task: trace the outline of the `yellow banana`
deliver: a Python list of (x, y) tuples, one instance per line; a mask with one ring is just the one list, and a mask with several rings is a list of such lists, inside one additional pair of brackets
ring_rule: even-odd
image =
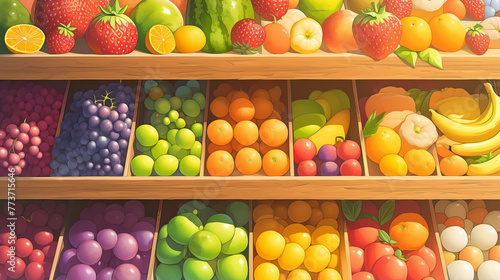
[(494, 101), (493, 99), (495, 98), (500, 98), (495, 95), (493, 95), (494, 97), (492, 98), (491, 94), (489, 97), (489, 101), (486, 108), (485, 109), (481, 114), (480, 116), (472, 120), (464, 119), (455, 117), (452, 115), (448, 116), (449, 118), (458, 123), (469, 125), (481, 125), (490, 120), (493, 115), (493, 107), (492, 105)]
[(493, 115), (486, 123), (479, 125), (468, 125), (459, 123), (438, 113), (432, 109), (430, 109), (432, 116), (432, 120), (437, 127), (449, 138), (455, 141), (465, 143), (486, 141), (496, 135), (500, 129), (500, 98), (497, 97), (490, 83), (485, 83), (486, 90), (492, 99)]
[(472, 176), (486, 176), (494, 174), (500, 172), (500, 154), (498, 154), (491, 159), (485, 162), (477, 164), (473, 164), (469, 165), (469, 169), (468, 170), (467, 175)]
[(485, 141), (473, 143), (464, 143), (456, 145), (451, 145), (450, 150), (454, 153), (461, 156), (479, 156), (487, 154), (492, 151), (495, 151), (500, 148), (500, 131), (495, 136)]

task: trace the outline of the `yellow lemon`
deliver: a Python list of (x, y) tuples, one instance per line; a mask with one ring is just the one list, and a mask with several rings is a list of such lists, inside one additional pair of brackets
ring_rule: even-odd
[(334, 251), (339, 247), (340, 243), (340, 239), (339, 232), (334, 228), (330, 226), (323, 226), (319, 227), (313, 232), (312, 237), (312, 244), (314, 245), (321, 244), (327, 247), (330, 253)]
[(428, 176), (433, 174), (435, 170), (436, 166), (435, 160), (431, 153), (425, 150), (419, 149), (412, 149), (405, 154), (404, 159), (407, 163), (409, 172), (415, 175), (422, 176)]
[(254, 272), (254, 276), (255, 280), (279, 280), (280, 278), (280, 274), (279, 270), (277, 266), (273, 264), (268, 262), (264, 262), (258, 266), (257, 267)]
[(326, 269), (322, 271), (319, 273), (318, 280), (342, 280), (342, 278), (339, 272), (336, 270), (332, 268), (326, 268)]
[(456, 260), (456, 255), (453, 253), (447, 251), (443, 251), (444, 260), (446, 265), (447, 265)]
[(303, 248), (299, 244), (295, 243), (289, 243), (285, 245), (285, 248), (282, 254), (278, 259), (279, 266), (283, 269), (289, 271), (293, 270), (297, 268), (303, 263), (305, 256), (305, 252)]
[(200, 51), (204, 47), (206, 43), (206, 37), (203, 31), (199, 27), (191, 25), (186, 25), (177, 29), (174, 34), (176, 46), (176, 50), (181, 53), (192, 53)]
[(339, 258), (340, 256), (339, 251), (338, 249), (331, 253), (331, 258), (330, 262), (327, 267), (330, 268), (337, 268), (337, 267), (339, 263)]
[(266, 231), (258, 236), (255, 246), (257, 252), (264, 260), (275, 260), (279, 258), (283, 252), (285, 247), (286, 242), (282, 235), (275, 231)]
[(317, 227), (326, 226), (331, 226), (336, 229), (338, 229), (338, 221), (335, 219), (331, 218), (327, 218), (318, 222)]
[(291, 30), (290, 38), (291, 40), (290, 45), (296, 52), (305, 54), (312, 53), (318, 50), (321, 46), (323, 37), (323, 33), (321, 25), (313, 19), (309, 18), (305, 18), (296, 22), (293, 26)]
[(323, 212), (323, 214), (324, 218), (328, 218), (337, 219), (339, 214), (339, 207), (337, 203), (328, 201), (326, 201), (321, 204), (321, 209)]
[(275, 216), (273, 208), (270, 205), (266, 204), (261, 204), (257, 206), (256, 206), (253, 211), (253, 221), (256, 223), (262, 219), (268, 218), (272, 218)]
[(331, 256), (330, 252), (326, 246), (319, 244), (317, 245), (312, 245), (306, 250), (305, 255), (304, 264), (308, 271), (313, 272), (319, 272), (327, 267), (331, 260)]
[(295, 269), (288, 274), (287, 279), (288, 280), (311, 280), (311, 278), (310, 274), (306, 271), (302, 269)]
[(268, 218), (261, 220), (254, 225), (254, 231), (253, 229), (254, 236), (254, 240), (255, 242), (260, 235), (260, 234), (266, 231), (271, 230), (281, 233), (283, 231), (284, 227), (283, 225), (278, 222), (279, 221), (274, 219)]
[(254, 258), (253, 262), (254, 268), (254, 269), (260, 265), (261, 264), (267, 262), (267, 261), (263, 259), (263, 258), (258, 255), (257, 254)]
[(394, 154), (389, 154), (382, 157), (382, 158), (379, 163), (379, 167), (381, 172), (386, 176), (403, 176), (407, 175), (408, 169), (407, 163), (405, 161), (400, 155)]

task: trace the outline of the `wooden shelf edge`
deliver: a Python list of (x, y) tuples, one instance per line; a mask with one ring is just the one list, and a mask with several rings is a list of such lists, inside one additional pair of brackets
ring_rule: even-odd
[[(261, 176), (241, 176), (228, 178), (216, 177), (73, 177), (57, 178), (53, 177), (43, 178), (17, 178), (16, 199), (194, 199), (263, 199), (333, 199), (337, 200), (346, 199), (423, 199), (500, 199), (498, 188), (500, 184), (500, 178), (496, 176), (486, 177), (447, 177), (443, 176), (421, 177), (384, 177), (380, 176), (366, 177), (338, 177), (334, 179), (321, 177), (280, 177), (272, 178)], [(0, 199), (6, 199), (6, 193), (0, 195)]]

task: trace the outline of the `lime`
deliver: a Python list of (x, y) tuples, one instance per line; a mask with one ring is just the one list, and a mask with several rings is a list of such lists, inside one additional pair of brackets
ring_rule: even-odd
[(154, 160), (150, 157), (146, 155), (138, 155), (133, 158), (131, 162), (131, 172), (136, 176), (150, 176), (152, 172), (154, 164)]
[(193, 146), (195, 142), (195, 134), (190, 130), (185, 128), (181, 128), (176, 134), (175, 139), (177, 145), (184, 149), (191, 149)]
[(179, 97), (175, 96), (174, 96), (169, 99), (169, 100), (171, 104), (172, 109), (177, 110), (179, 110), (182, 106), (182, 101)]
[(162, 155), (166, 155), (171, 145), (166, 141), (160, 139), (157, 143), (151, 150), (153, 157), (155, 160)]
[(184, 128), (186, 125), (186, 121), (182, 118), (178, 118), (176, 122), (175, 123), (176, 127), (180, 129), (180, 128)]
[(178, 111), (175, 110), (171, 110), (168, 114), (168, 116), (171, 122), (175, 123), (179, 117), (179, 115)]
[(193, 155), (187, 155), (181, 159), (180, 165), (179, 169), (184, 176), (197, 176), (200, 171), (201, 159)]
[(219, 274), (220, 278), (218, 279), (229, 279), (240, 280), (247, 279), (248, 275), (248, 264), (247, 260), (245, 256), (241, 254), (234, 255), (221, 258), (217, 261), (217, 270)]
[(151, 149), (151, 147), (147, 147), (140, 144), (139, 141), (136, 141), (135, 144), (137, 150), (141, 152), (143, 152), (147, 151)]
[(182, 259), (186, 256), (187, 252), (187, 247), (179, 244), (173, 240), (169, 237), (163, 239), (159, 239), (157, 244), (156, 251), (156, 255), (158, 259), (161, 263), (168, 264), (176, 264), (182, 261)]
[(200, 107), (200, 105), (194, 100), (190, 99), (185, 101), (182, 106), (182, 110), (186, 115), (191, 117), (195, 117), (199, 115), (201, 110)]
[(163, 124), (167, 126), (171, 123), (170, 118), (166, 117), (164, 117), (164, 119), (162, 121)]
[(166, 224), (162, 226), (159, 232), (158, 237), (159, 240), (167, 238), (168, 234), (168, 229), (167, 224)]
[(222, 253), (229, 255), (232, 255), (237, 254), (242, 252), (246, 249), (248, 245), (248, 241), (249, 241), (247, 232), (244, 228), (240, 227), (236, 227), (235, 232), (232, 238), (222, 246)]
[(208, 219), (206, 226), (205, 224), (205, 229), (210, 231), (216, 234), (220, 239), (222, 244), (224, 244), (233, 238), (235, 231), (234, 223), (232, 219), (228, 215), (219, 213), (214, 215)]
[(201, 230), (194, 234), (191, 238), (188, 245), (189, 251), (196, 257), (201, 260), (207, 261), (215, 259), (221, 251), (221, 243), (219, 238), (213, 233), (209, 231), (205, 230)]
[(234, 222), (236, 226), (243, 226), (247, 224), (249, 220), (249, 208), (248, 204), (245, 203), (240, 201), (234, 201), (229, 204), (226, 208), (226, 214), (228, 214)]
[(166, 116), (166, 114), (160, 114), (156, 112), (155, 112), (151, 115), (150, 120), (150, 124), (155, 127), (159, 124), (163, 124), (163, 120)]
[(163, 124), (161, 122), (159, 125), (158, 123), (155, 127), (157, 130), (161, 139), (166, 139), (169, 128)]
[(199, 141), (195, 141), (193, 145), (190, 150), (190, 154), (195, 156), (201, 159), (202, 145)]
[(203, 124), (201, 123), (193, 123), (195, 124), (191, 125), (191, 130), (195, 135), (197, 137), (202, 137), (203, 133)]
[(198, 224), (197, 226), (198, 221), (193, 221), (189, 218), (183, 215), (179, 215), (171, 219), (168, 224), (168, 231), (169, 237), (167, 238), (172, 238), (176, 242), (182, 245), (188, 245), (190, 239), (194, 234), (200, 230)]
[(146, 109), (150, 110), (154, 110), (154, 103), (155, 103), (150, 97), (146, 97), (144, 103), (144, 104), (146, 108)]
[(207, 280), (211, 280), (214, 276), (215, 274), (211, 266), (205, 261), (200, 260), (193, 258), (188, 258), (184, 263), (183, 270), (183, 274), (185, 279)]
[(154, 168), (156, 173), (160, 176), (169, 176), (173, 174), (177, 169), (179, 165), (179, 161), (175, 156), (171, 155), (162, 155), (158, 157), (154, 163)]
[(203, 110), (205, 108), (206, 102), (205, 95), (202, 95), (204, 94), (198, 92), (193, 95), (193, 100), (197, 102), (201, 110)]
[(182, 266), (176, 265), (159, 264), (156, 269), (155, 274), (156, 280), (181, 280), (182, 278)]
[(161, 114), (165, 114), (169, 112), (171, 108), (171, 104), (170, 103), (167, 99), (163, 98), (159, 98), (155, 101), (155, 105), (154, 106), (156, 111)]
[(169, 130), (167, 134), (167, 138), (168, 142), (172, 145), (176, 145), (176, 135), (178, 131), (178, 129), (173, 129)]
[(183, 149), (179, 146), (177, 145), (173, 145), (169, 150), (169, 154), (174, 156), (181, 160), (185, 157), (189, 155), (189, 151), (185, 149)]
[(157, 130), (152, 126), (147, 124), (143, 124), (136, 129), (136, 138), (142, 146), (150, 147), (154, 145), (158, 142), (159, 138), (159, 136)]

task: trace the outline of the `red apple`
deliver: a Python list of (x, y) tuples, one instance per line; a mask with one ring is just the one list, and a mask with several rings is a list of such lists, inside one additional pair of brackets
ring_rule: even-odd
[(355, 41), (352, 30), (353, 21), (357, 14), (349, 10), (339, 10), (331, 15), (322, 23), (323, 35), (323, 40), (330, 51), (337, 53), (344, 53), (348, 51), (353, 51), (359, 49)]
[(357, 247), (363, 249), (369, 244), (374, 242), (378, 240), (380, 226), (374, 221), (370, 219), (366, 218), (362, 218), (353, 222), (349, 221), (346, 222), (349, 240), (349, 245)]
[(303, 161), (308, 160), (312, 160), (316, 154), (316, 147), (314, 143), (310, 140), (307, 138), (301, 138), (294, 142), (293, 149), (294, 161), (297, 165)]
[(427, 264), (429, 268), (430, 272), (431, 272), (435, 269), (437, 262), (437, 258), (435, 252), (431, 249), (425, 246), (418, 250), (414, 251), (411, 252), (406, 255), (406, 258), (408, 258), (415, 255), (421, 257)]
[(354, 274), (363, 270), (364, 260), (364, 251), (360, 248), (354, 246), (350, 246), (349, 249), (349, 254), (351, 266), (351, 273)]
[(316, 163), (312, 160), (304, 160), (306, 161), (302, 161), (298, 166), (297, 171), (299, 176), (315, 176), (317, 172), (317, 167)]

